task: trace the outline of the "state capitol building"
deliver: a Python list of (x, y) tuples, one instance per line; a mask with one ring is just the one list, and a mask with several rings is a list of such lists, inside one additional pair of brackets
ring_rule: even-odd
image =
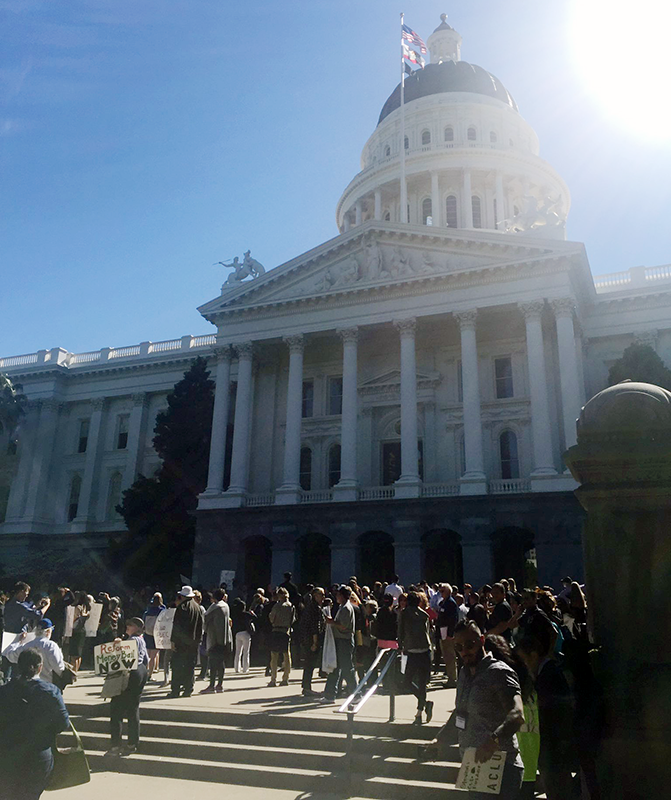
[[(208, 486), (199, 499), (193, 583), (218, 584), (220, 569), (233, 570), (248, 587), (276, 583), (290, 570), (298, 582), (331, 583), (356, 574), (363, 584), (398, 572), (405, 583), (422, 578), (478, 585), (504, 575), (523, 580), (525, 563), (536, 561), (539, 582), (557, 585), (563, 575), (582, 576), (581, 511), (561, 454), (575, 442), (575, 421), (584, 402), (607, 385), (608, 369), (632, 341), (643, 340), (671, 363), (671, 265), (593, 277), (583, 244), (565, 240), (570, 190), (540, 154), (537, 136), (502, 83), (486, 70), (461, 60), (461, 36), (443, 20), (427, 41), (432, 62), (406, 79), (404, 107), (398, 86), (383, 105), (377, 126), (363, 148), (361, 167), (336, 205), (337, 236), (258, 277), (229, 282), (198, 310), (213, 326), (212, 334), (76, 354), (60, 348), (0, 359), (0, 369), (22, 386), (30, 402), (17, 447), (0, 470), (0, 563), (24, 558), (37, 538), (74, 553), (106, 549), (109, 534), (125, 529), (115, 507), (139, 474), (153, 476), (160, 464), (151, 442), (157, 413), (165, 408), (167, 395), (197, 355), (206, 358), (216, 386)], [(402, 123), (407, 192), (401, 189)]]

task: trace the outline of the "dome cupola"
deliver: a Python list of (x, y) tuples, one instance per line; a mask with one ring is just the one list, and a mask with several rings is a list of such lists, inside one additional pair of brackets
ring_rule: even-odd
[(434, 31), (428, 39), (427, 43), (430, 53), (430, 59), (432, 64), (439, 64), (445, 61), (451, 61), (455, 62), (460, 61), (462, 38), (460, 34), (447, 23), (447, 14), (441, 14), (441, 23)]

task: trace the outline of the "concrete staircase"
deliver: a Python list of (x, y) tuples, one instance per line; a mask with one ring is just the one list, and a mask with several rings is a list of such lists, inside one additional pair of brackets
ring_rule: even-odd
[(437, 734), (440, 723), (416, 727), (404, 722), (389, 724), (378, 719), (357, 719), (351, 769), (346, 757), (346, 717), (334, 714), (331, 719), (321, 707), (315, 715), (222, 710), (215, 708), (182, 708), (157, 702), (142, 702), (141, 752), (125, 758), (104, 757), (109, 747), (109, 704), (89, 700), (85, 702), (67, 702), (74, 723), (82, 737), (92, 770), (118, 772), (202, 781), (261, 788), (291, 790), (298, 794), (313, 793), (391, 800), (425, 800), (464, 797), (453, 787), (460, 763), (456, 747), (445, 748), (440, 754), (444, 761), (426, 762), (420, 760), (421, 749)]

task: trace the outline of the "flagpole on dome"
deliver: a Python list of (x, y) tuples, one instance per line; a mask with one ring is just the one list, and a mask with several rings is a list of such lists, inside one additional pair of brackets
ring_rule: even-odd
[(404, 99), (405, 68), (403, 35), (404, 19), (404, 14), (402, 11), (400, 15), (401, 35), (401, 71), (400, 104), (401, 115), (400, 124), (400, 222), (408, 223), (407, 193), (407, 189), (405, 167), (405, 122)]

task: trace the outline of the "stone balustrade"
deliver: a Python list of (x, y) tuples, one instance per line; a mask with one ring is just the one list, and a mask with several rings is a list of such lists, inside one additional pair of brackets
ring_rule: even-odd
[(628, 270), (614, 273), (599, 275), (594, 278), (594, 284), (598, 294), (640, 288), (650, 288), (651, 283), (658, 281), (671, 281), (671, 264), (648, 267), (643, 266), (633, 267)]

